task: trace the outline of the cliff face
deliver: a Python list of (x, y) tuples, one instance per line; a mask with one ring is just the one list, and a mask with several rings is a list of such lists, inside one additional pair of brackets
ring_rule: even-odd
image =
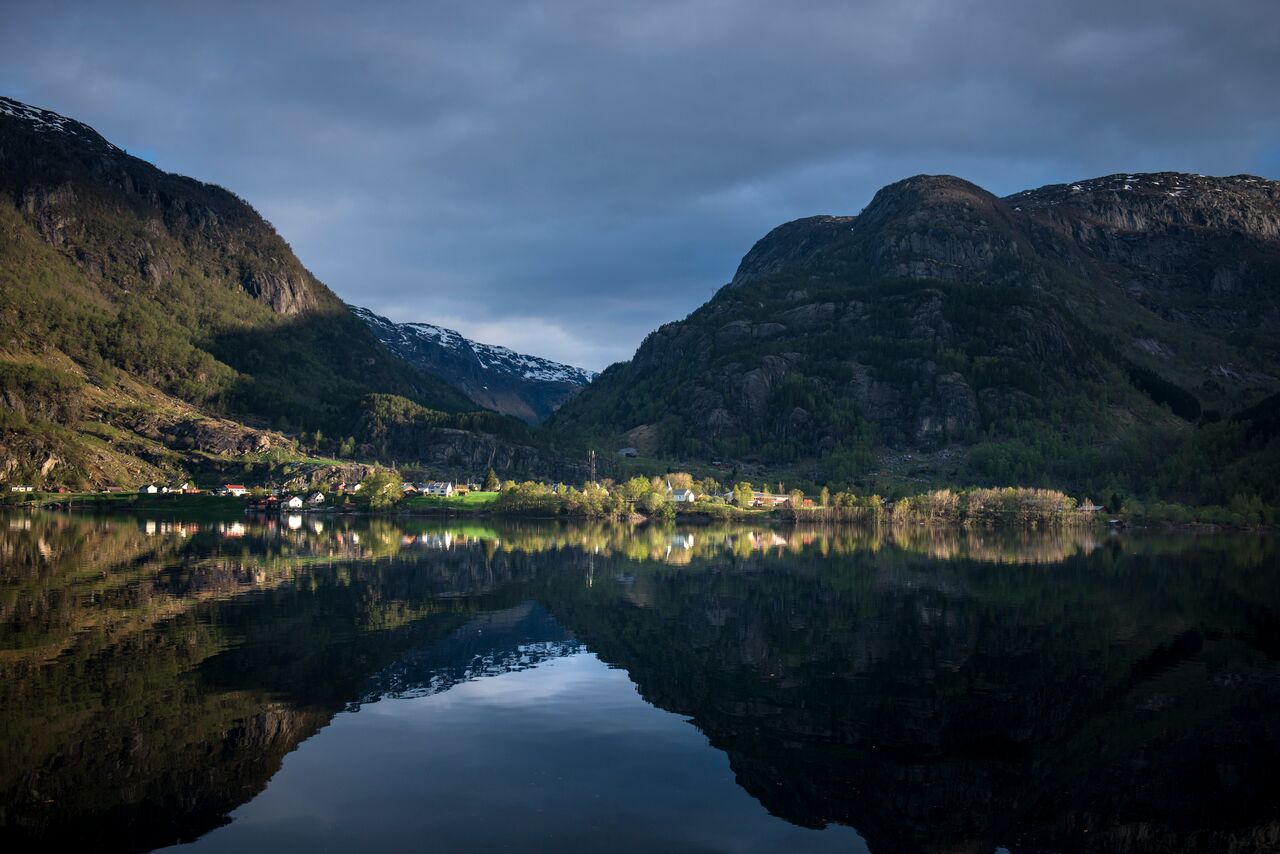
[(731, 282), (691, 316), (652, 332), (629, 363), (615, 366), (553, 418), (553, 425), (608, 440), (646, 426), (655, 454), (790, 463), (876, 446), (891, 452), (931, 452), (1047, 432), (1096, 447), (1118, 444), (1133, 424), (1161, 425), (1174, 436), (1205, 415), (1223, 418), (1280, 388), (1280, 183), (1244, 176), (1228, 178), (1159, 174), (1114, 177), (1031, 191), (1002, 199), (956, 177), (920, 175), (883, 188), (857, 217), (820, 216), (790, 222), (769, 233), (746, 254)]
[(1167, 320), (1225, 337), (1235, 334), (1258, 334), (1257, 361), (1274, 366), (1280, 349), (1276, 334), (1280, 326), (1280, 307), (1275, 304), (1280, 257), (1280, 183), (1251, 176), (1212, 178), (1175, 172), (1137, 175), (1120, 175), (1018, 193), (1003, 201), (1030, 222), (1029, 232), (1036, 248), (1083, 275), (1115, 287), (1144, 308)]

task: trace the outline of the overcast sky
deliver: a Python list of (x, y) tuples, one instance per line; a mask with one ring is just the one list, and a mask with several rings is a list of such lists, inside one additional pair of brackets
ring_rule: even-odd
[(453, 327), (470, 337), (596, 369), (629, 356), (648, 330), (693, 311), (730, 277), (740, 257), (772, 226), (803, 215), (857, 213), (883, 184), (921, 172), (957, 174), (1000, 194), (1049, 183), (1118, 172), (1165, 170), (1280, 177), (1280, 0), (1164, 0), (792, 2), (773, 0), (579, 0), (329, 3), (5, 2), (0, 22), (0, 93), (84, 120), (118, 145), (165, 168), (226, 186), (251, 202), (280, 230), (307, 266), (343, 297), (401, 321), (422, 320)]

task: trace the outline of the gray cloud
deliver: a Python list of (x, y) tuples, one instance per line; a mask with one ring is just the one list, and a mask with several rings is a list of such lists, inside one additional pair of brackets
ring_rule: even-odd
[(11, 2), (0, 35), (0, 91), (74, 116), (165, 168), (221, 183), (253, 202), (278, 227), (310, 267), (344, 297), (400, 319), (442, 322), (476, 337), (595, 368), (628, 356), (646, 332), (693, 309), (730, 277), (738, 259), (769, 227), (799, 215), (856, 212), (882, 184), (919, 172), (957, 173), (998, 192), (1125, 170), (1181, 169), (1209, 174), (1280, 173), (1280, 116), (1273, 107), (1280, 74), (1280, 9), (1273, 0), (1166, 0), (956, 3), (945, 0), (774, 3), (745, 0), (606, 2), (599, 0), (223, 4)]

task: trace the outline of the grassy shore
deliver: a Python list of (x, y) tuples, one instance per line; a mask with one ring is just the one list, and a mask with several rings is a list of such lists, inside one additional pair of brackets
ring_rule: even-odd
[(498, 492), (474, 491), (463, 495), (446, 497), (440, 496), (413, 496), (402, 500), (396, 504), (391, 512), (400, 513), (419, 513), (428, 514), (438, 512), (453, 514), (470, 514), (488, 512), (499, 496)]

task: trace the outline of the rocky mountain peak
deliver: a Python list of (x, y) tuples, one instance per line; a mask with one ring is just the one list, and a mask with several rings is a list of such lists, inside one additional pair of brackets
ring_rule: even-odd
[(811, 265), (841, 236), (849, 231), (856, 217), (820, 215), (796, 220), (776, 227), (755, 244), (742, 260), (730, 284), (736, 287), (774, 275), (786, 269)]
[(920, 174), (885, 186), (876, 193), (861, 215), (863, 224), (877, 224), (893, 221), (902, 216), (918, 217), (924, 212), (955, 207), (968, 208), (993, 209), (998, 198), (976, 184), (951, 175), (928, 175)]
[(1020, 248), (1007, 213), (997, 197), (974, 184), (954, 176), (918, 175), (880, 189), (859, 216), (860, 250), (869, 255), (874, 271), (882, 276), (949, 281), (967, 281), (990, 270), (999, 257), (1016, 255)]

